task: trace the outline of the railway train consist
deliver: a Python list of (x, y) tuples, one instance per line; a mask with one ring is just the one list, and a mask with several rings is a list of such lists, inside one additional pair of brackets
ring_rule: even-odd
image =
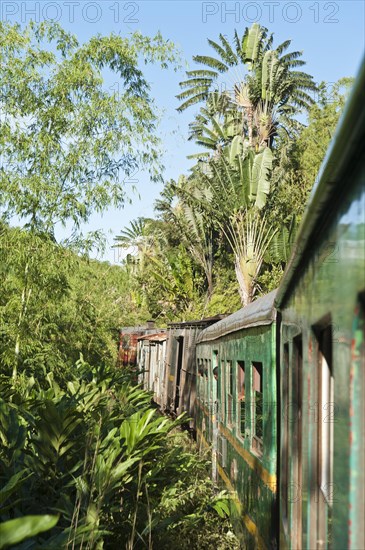
[(324, 549), (364, 549), (364, 501), (365, 304), (365, 163), (362, 151), (365, 141), (365, 70), (363, 65), (322, 167), (299, 231), (295, 247), (279, 288), (230, 316), (169, 325), (167, 333), (138, 337), (138, 352), (141, 383), (153, 392), (162, 410), (177, 414), (187, 411), (199, 446), (211, 452), (213, 480), (225, 484), (238, 503), (240, 534), (243, 548)]

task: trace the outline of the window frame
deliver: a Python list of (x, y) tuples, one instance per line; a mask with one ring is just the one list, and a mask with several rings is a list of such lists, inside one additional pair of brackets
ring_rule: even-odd
[[(335, 381), (334, 377), (333, 346), (333, 332), (332, 315), (329, 313), (312, 326), (312, 334), (315, 344), (314, 366), (315, 370), (315, 379), (317, 383), (316, 418), (317, 429), (315, 443), (316, 447), (314, 456), (316, 461), (315, 480), (315, 488), (311, 500), (318, 518), (315, 540), (324, 540), (327, 547), (333, 535), (332, 517), (333, 513), (333, 469), (334, 447), (334, 423), (324, 422), (328, 415), (328, 405), (334, 404), (334, 387)], [(327, 449), (323, 440), (323, 435), (325, 428), (327, 432)], [(333, 400), (328, 403), (323, 403), (327, 396)], [(323, 483), (331, 489), (328, 495)]]
[[(317, 404), (318, 408), (315, 458), (316, 462), (315, 488), (314, 505), (318, 519), (316, 535), (316, 540), (325, 540), (327, 546), (333, 535), (332, 517), (333, 513), (333, 469), (334, 447), (334, 422), (324, 422), (328, 416), (328, 405), (334, 405), (334, 388), (333, 333), (332, 315), (330, 312), (312, 327), (312, 333), (316, 342), (315, 367), (315, 377), (317, 384)], [(331, 402), (323, 403), (328, 397)], [(326, 491), (326, 485), (330, 490), (329, 495)]]
[[(252, 361), (251, 364), (251, 450), (260, 457), (262, 457), (264, 453), (264, 367), (263, 362), (256, 361)], [(262, 437), (257, 436), (256, 430), (257, 414), (257, 406), (256, 393), (261, 394), (262, 406), (262, 425), (261, 427), (262, 431)], [(258, 392), (256, 392), (255, 388), (255, 371), (258, 372), (258, 368), (262, 369), (261, 370), (259, 385), (262, 390)]]

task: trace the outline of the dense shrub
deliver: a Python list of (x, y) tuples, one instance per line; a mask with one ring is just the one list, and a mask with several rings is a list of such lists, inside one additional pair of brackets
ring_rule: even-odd
[(216, 496), (206, 468), (207, 462), (189, 447), (188, 436), (177, 429), (184, 419), (173, 421), (159, 414), (151, 404), (151, 394), (131, 385), (129, 371), (112, 368), (93, 368), (80, 359), (72, 375), (69, 370), (62, 390), (49, 373), (45, 378), (48, 389), (33, 378), (19, 377), (15, 385), (9, 377), (1, 376), (0, 425), (1, 447), (0, 451), (1, 499), (0, 515), (3, 522), (32, 515), (51, 516), (57, 524), (45, 532), (37, 533), (17, 548), (171, 548), (209, 548), (213, 544), (219, 548), (235, 548), (235, 539), (225, 518), (217, 522), (218, 512), (223, 517), (228, 510), (225, 496)]

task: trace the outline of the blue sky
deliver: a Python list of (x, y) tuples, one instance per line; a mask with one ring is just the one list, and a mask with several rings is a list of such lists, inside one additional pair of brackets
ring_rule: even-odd
[[(154, 35), (158, 30), (178, 46), (184, 58), (192, 68), (192, 55), (211, 53), (206, 38), (217, 39), (220, 32), (232, 40), (235, 27), (241, 35), (244, 29), (256, 21), (265, 26), (275, 33), (275, 44), (292, 38), (291, 50), (303, 50), (303, 58), (308, 63), (304, 69), (318, 81), (334, 82), (343, 76), (355, 76), (364, 51), (364, 36), (365, 18), (363, 1), (282, 1), (230, 2), (164, 1), (149, 0), (126, 2), (104, 0), (96, 2), (79, 0), (20, 2), (2, 0), (2, 19), (25, 24), (31, 20), (58, 19), (63, 26), (77, 35), (80, 42), (97, 33), (108, 34), (113, 31), (124, 35), (138, 30), (147, 35)], [(145, 71), (159, 108), (164, 111), (161, 132), (164, 150), (165, 179), (176, 178), (187, 171), (192, 163), (185, 157), (196, 150), (195, 146), (187, 141), (188, 125), (197, 109), (191, 108), (181, 114), (177, 113), (178, 102), (175, 97), (179, 90), (178, 82), (184, 79), (184, 72), (162, 71), (156, 66), (149, 66)], [(161, 190), (161, 186), (151, 183), (147, 175), (138, 173), (133, 177), (142, 199), (132, 195), (133, 203), (118, 211), (111, 209), (102, 216), (93, 216), (85, 230), (103, 229), (108, 235), (109, 245), (104, 258), (112, 262), (117, 260), (114, 251), (110, 248), (115, 234), (132, 220), (140, 216), (153, 216), (153, 203)], [(110, 81), (106, 86), (115, 87), (116, 82)]]

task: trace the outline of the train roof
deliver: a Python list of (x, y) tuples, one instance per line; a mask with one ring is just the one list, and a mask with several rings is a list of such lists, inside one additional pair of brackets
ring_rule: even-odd
[(231, 315), (209, 327), (202, 331), (197, 339), (197, 343), (214, 340), (231, 333), (239, 330), (254, 327), (271, 324), (276, 318), (276, 311), (274, 304), (277, 291), (277, 289), (258, 299)]
[(276, 302), (278, 309), (283, 305), (290, 290), (295, 283), (298, 272), (305, 257), (316, 249), (316, 242), (321, 227), (328, 212), (328, 207), (334, 200), (338, 200), (349, 190), (343, 184), (345, 175), (363, 155), (362, 150), (364, 142), (365, 126), (365, 59), (364, 59), (343, 113), (337, 126), (336, 131), (320, 169), (314, 186), (312, 190), (306, 210), (296, 238), (296, 244), (300, 246), (301, 253), (299, 255), (295, 245), (278, 291)]
[(156, 333), (156, 331), (161, 330), (163, 330), (156, 327), (149, 327), (146, 325), (139, 325), (137, 326), (121, 327), (119, 330), (120, 333), (125, 334), (133, 334), (150, 333), (148, 334)]
[(227, 317), (227, 315), (223, 314), (219, 314), (214, 316), (205, 318), (200, 320), (185, 321), (179, 322), (168, 323), (168, 327), (171, 328), (179, 328), (200, 327), (205, 327), (211, 324), (216, 323), (221, 320)]
[(166, 330), (161, 332), (152, 334), (148, 334), (143, 336), (138, 337), (138, 341), (142, 341), (147, 340), (155, 342), (161, 342), (166, 340), (167, 338)]

